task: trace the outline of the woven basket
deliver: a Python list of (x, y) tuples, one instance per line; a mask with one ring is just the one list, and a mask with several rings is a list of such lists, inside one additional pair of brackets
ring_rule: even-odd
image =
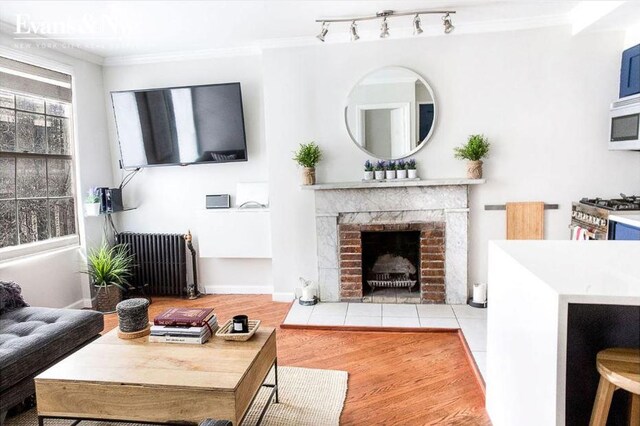
[(259, 320), (248, 320), (249, 332), (247, 333), (232, 333), (233, 320), (228, 320), (225, 324), (216, 331), (215, 335), (225, 340), (234, 341), (246, 341), (250, 339), (255, 333), (258, 329), (260, 325), (261, 321)]

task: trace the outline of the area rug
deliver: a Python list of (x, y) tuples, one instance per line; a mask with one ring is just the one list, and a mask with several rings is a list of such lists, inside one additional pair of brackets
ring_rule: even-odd
[[(271, 404), (262, 422), (263, 426), (294, 426), (339, 425), (340, 416), (345, 402), (348, 378), (348, 373), (343, 371), (313, 369), (293, 367), (278, 367), (280, 404)], [(243, 426), (254, 426), (271, 391), (271, 388), (262, 388), (259, 392), (242, 425)], [(38, 426), (36, 409), (32, 409), (13, 418), (8, 418), (5, 424), (9, 426)], [(87, 421), (82, 421), (79, 426), (122, 426), (133, 425), (133, 423), (118, 423)], [(67, 420), (47, 419), (44, 426), (67, 426), (72, 422)], [(267, 383), (273, 383), (273, 371), (267, 378)]]

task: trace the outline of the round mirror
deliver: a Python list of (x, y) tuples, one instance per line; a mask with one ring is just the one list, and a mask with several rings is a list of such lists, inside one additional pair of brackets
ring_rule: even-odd
[(425, 145), (433, 133), (436, 116), (435, 99), (432, 89), (422, 77), (409, 69), (398, 67), (387, 67), (373, 71), (360, 80), (350, 92), (345, 109), (345, 121), (350, 136), (359, 147), (374, 157), (387, 160), (396, 160), (412, 155)]

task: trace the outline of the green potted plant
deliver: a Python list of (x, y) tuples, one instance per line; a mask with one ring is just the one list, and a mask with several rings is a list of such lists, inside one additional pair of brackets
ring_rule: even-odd
[(470, 179), (481, 179), (483, 172), (482, 168), (483, 164), (482, 159), (487, 157), (489, 151), (490, 145), (487, 138), (482, 135), (477, 134), (475, 135), (470, 135), (466, 144), (455, 148), (455, 158), (468, 160), (467, 167), (467, 177)]
[(406, 162), (403, 160), (399, 160), (396, 164), (396, 175), (397, 179), (406, 179), (407, 177)]
[(126, 245), (120, 244), (110, 247), (104, 242), (99, 248), (90, 250), (88, 256), (88, 268), (85, 272), (90, 278), (97, 291), (96, 296), (97, 310), (104, 312), (114, 312), (116, 306), (122, 299), (122, 291), (126, 290), (128, 286), (128, 280), (131, 276), (131, 270), (133, 263), (133, 257), (128, 252)]
[(405, 167), (407, 171), (408, 177), (410, 179), (417, 179), (418, 177), (417, 172), (416, 163), (415, 159), (410, 159), (405, 163)]
[(386, 169), (385, 176), (387, 180), (395, 179), (396, 177), (396, 165), (395, 161), (388, 161)]
[(303, 185), (311, 185), (315, 184), (315, 167), (322, 157), (321, 151), (318, 145), (314, 141), (307, 144), (300, 144), (299, 150), (294, 153), (294, 159), (299, 165), (303, 167)]
[(385, 176), (385, 169), (386, 165), (384, 161), (377, 161), (376, 165), (374, 169), (375, 180), (384, 180)]
[(365, 164), (364, 165), (364, 181), (373, 180), (374, 176), (374, 167), (370, 160), (366, 160)]
[(98, 216), (100, 213), (100, 198), (98, 195), (97, 189), (92, 187), (88, 190), (84, 205), (85, 211), (85, 216)]

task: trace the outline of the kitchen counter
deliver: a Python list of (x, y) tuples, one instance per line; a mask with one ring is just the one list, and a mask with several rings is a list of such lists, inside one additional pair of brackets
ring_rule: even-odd
[(640, 243), (628, 241), (500, 241), (490, 243), (488, 288), (489, 298), (487, 349), (487, 409), (494, 425), (567, 425), (588, 423), (598, 378), (595, 366), (595, 352), (609, 346), (640, 346)]

